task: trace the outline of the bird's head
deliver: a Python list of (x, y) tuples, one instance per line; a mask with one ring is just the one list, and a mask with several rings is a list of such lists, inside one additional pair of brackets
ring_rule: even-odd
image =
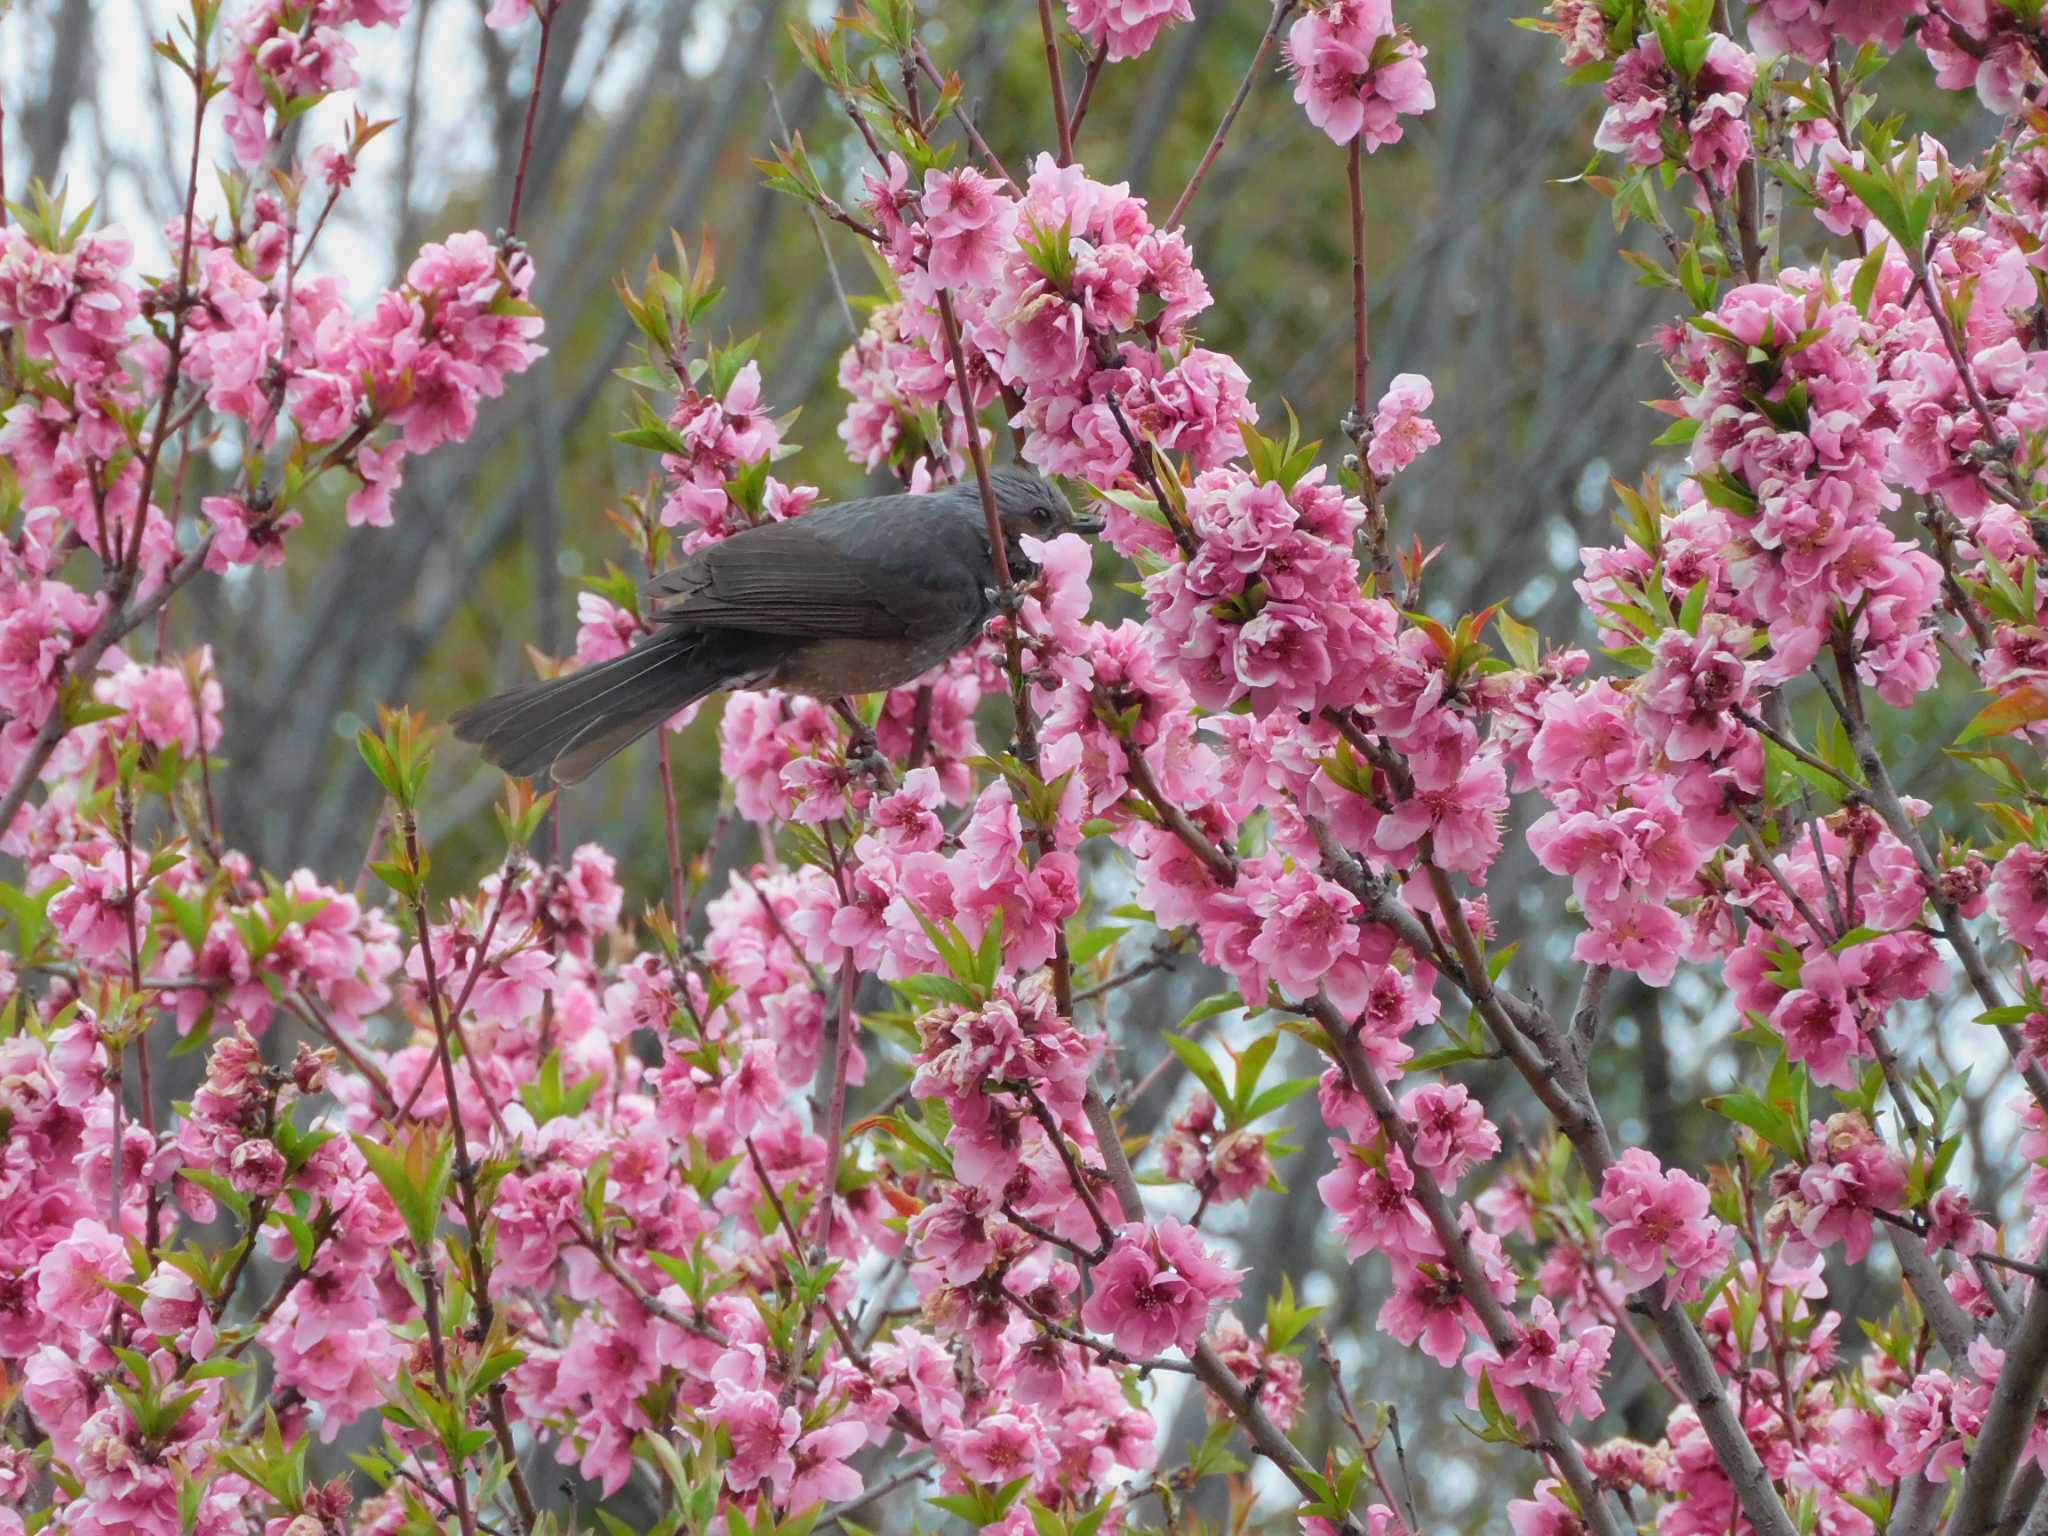
[[(989, 471), (1006, 542), (1014, 548), (1018, 540), (1027, 536), (1046, 541), (1068, 531), (1090, 536), (1100, 533), (1105, 525), (1099, 515), (1077, 513), (1061, 490), (1054, 483), (1035, 473), (1021, 469), (1003, 468)], [(963, 491), (979, 498), (978, 483), (971, 480), (961, 482)]]

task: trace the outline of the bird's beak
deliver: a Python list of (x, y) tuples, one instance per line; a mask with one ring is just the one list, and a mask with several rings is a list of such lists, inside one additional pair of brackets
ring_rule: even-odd
[(1068, 531), (1091, 537), (1101, 534), (1106, 526), (1106, 520), (1100, 510), (1092, 509), (1070, 513), (1066, 525)]

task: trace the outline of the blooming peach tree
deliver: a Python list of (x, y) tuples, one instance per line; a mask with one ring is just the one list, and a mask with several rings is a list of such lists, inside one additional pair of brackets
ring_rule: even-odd
[[(763, 859), (707, 890), (685, 861), (671, 792), (668, 888), (627, 893), (602, 847), (534, 853), (549, 801), (507, 786), (502, 867), (470, 892), (429, 885), (433, 731), (397, 710), (359, 744), (388, 798), (364, 884), (257, 869), (219, 834), (221, 693), (207, 650), (170, 654), (152, 624), (205, 573), (277, 565), (327, 505), (374, 539), (410, 458), (464, 437), (540, 347), (514, 182), (504, 230), (434, 240), (387, 292), (355, 295), (314, 256), (382, 122), (288, 149), (287, 124), (355, 81), (354, 32), (399, 21), (407, 0), (198, 0), (161, 54), (189, 86), (194, 146), (166, 274), (136, 275), (127, 241), (34, 188), (1, 231), (0, 847), (13, 862), (0, 1010), (0, 1533), (313, 1536), (635, 1529), (604, 1505), (635, 1485), (658, 1533), (854, 1531), (888, 1505), (1015, 1536), (1185, 1528), (1190, 1499), (1270, 1529), (1421, 1535), (1433, 1502), (1290, 1284), (1252, 1316), (1232, 1218), (1289, 1177), (1312, 1180), (1384, 1334), (1449, 1374), (1516, 1535), (2039, 1531), (2048, 1458), (2048, 779), (2048, 649), (2038, 577), (2048, 467), (2048, 35), (2034, 6), (1965, 0), (1556, 0), (1536, 19), (1605, 104), (1584, 183), (1651, 235), (1641, 274), (1670, 294), (1664, 471), (1615, 493), (1619, 537), (1581, 552), (1582, 630), (1544, 638), (1505, 609), (1447, 612), (1399, 492), (1407, 466), (1439, 445), (1428, 379), (1371, 380), (1363, 178), (1434, 104), (1425, 48), (1378, 0), (1276, 0), (1241, 89), (1170, 212), (1090, 173), (1083, 129), (1095, 82), (1193, 14), (1178, 0), (1040, 0), (1052, 144), (1027, 166), (996, 160), (905, 0), (877, 0), (800, 44), (856, 131), (860, 169), (841, 185), (792, 137), (763, 162), (770, 182), (871, 245), (888, 287), (840, 364), (847, 454), (912, 491), (969, 480), (1012, 451), (1107, 511), (1106, 553), (1071, 535), (1029, 546), (984, 640), (914, 686), (851, 708), (776, 693), (732, 696), (717, 729), (730, 815), (760, 826)], [(1248, 93), (1282, 71), (1350, 191), (1352, 403), (1328, 452), (1199, 332), (1214, 295), (1181, 226)], [(813, 505), (746, 345), (706, 346), (715, 274), (680, 249), (623, 297), (646, 347), (627, 442), (658, 458), (662, 489), (618, 518), (642, 567)], [(1710, 1160), (1686, 1169), (1622, 1141), (1591, 1087), (1617, 976), (1657, 999), (1690, 980), (1740, 1071)], [(1553, 879), (1543, 940), (1571, 960), (1569, 996), (1523, 980), (1486, 886), (1515, 842)], [(1918, 60), (1983, 104), (1973, 157), (1882, 113), (1874, 77)], [(1172, 1026), (1085, 1007), (1147, 971), (1143, 934), (1214, 969), (1223, 990)], [(1119, 1055), (1135, 1029), (1164, 1032), (1184, 1084), (1163, 1132), (1129, 1136)], [(648, 627), (626, 579), (584, 594), (574, 664), (616, 656)], [(1901, 722), (1932, 699), (1958, 704), (1945, 753), (1900, 755)], [(1897, 1304), (1852, 1338), (1830, 1290), (1866, 1272)], [(1213, 1429), (1169, 1459), (1154, 1410), (1192, 1389)], [(539, 29), (534, 104), (559, 0), (497, 0), (492, 26)], [(1625, 1366), (1653, 1379), (1657, 1411), (1624, 1434), (1608, 1386)], [(1096, 568), (1141, 595), (1143, 619), (1091, 618)], [(1965, 1127), (1944, 1042), (1969, 1058), (1988, 1124)], [(205, 1063), (191, 1100), (166, 1105), (155, 1081), (182, 1052)], [(1958, 1158), (2008, 1196), (1973, 1206)]]

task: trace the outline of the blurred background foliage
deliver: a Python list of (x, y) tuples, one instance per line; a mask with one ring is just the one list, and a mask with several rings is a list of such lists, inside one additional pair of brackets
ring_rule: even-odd
[[(802, 412), (782, 475), (840, 497), (878, 488), (839, 451), (836, 367), (850, 336), (818, 238), (798, 204), (763, 189), (753, 159), (793, 129), (851, 204), (866, 151), (799, 62), (788, 31), (829, 13), (780, 0), (569, 0), (557, 24), (524, 217), (551, 354), (482, 412), (474, 438), (412, 463), (390, 531), (345, 530), (338, 505), (306, 520), (287, 570), (202, 583), (172, 614), (171, 644), (212, 643), (229, 704), (222, 812), (232, 841), (268, 867), (347, 877), (373, 839), (380, 801), (351, 739), (380, 703), (407, 703), (438, 721), (464, 702), (532, 675), (528, 648), (559, 657), (574, 647), (576, 593), (627, 550), (606, 511), (651, 488), (652, 457), (611, 441), (626, 415), (629, 322), (613, 288), (682, 236), (713, 241), (726, 294), (707, 341), (757, 334), (768, 407)], [(1554, 641), (1591, 642), (1571, 585), (1580, 544), (1612, 540), (1610, 480), (1644, 475), (1662, 419), (1640, 403), (1671, 390), (1649, 340), (1679, 308), (1619, 257), (1644, 231), (1616, 234), (1605, 198), (1582, 182), (1600, 95), (1563, 86), (1550, 39), (1511, 26), (1507, 8), (1407, 0), (1399, 14), (1427, 47), (1439, 105), (1367, 166), (1374, 394), (1398, 371), (1427, 374), (1444, 443), (1401, 477), (1391, 498), (1398, 533), (1440, 547), (1425, 605), (1442, 617), (1502, 600)], [(1246, 368), (1269, 431), (1291, 402), (1309, 435), (1334, 441), (1350, 387), (1344, 155), (1305, 122), (1275, 61), (1263, 73), (1186, 226), (1217, 301), (1198, 328)], [(477, 0), (417, 0), (402, 30), (364, 63), (366, 110), (402, 120), (373, 150), (353, 218), (326, 253), (365, 295), (440, 233), (503, 222), (536, 32), (486, 33)], [(145, 266), (186, 146), (139, 40), (172, 9), (167, 0), (19, 0), (0, 35), (11, 186), (68, 176), (137, 228)], [(1256, 1201), (1237, 1236), (1253, 1257), (1277, 1255), (1325, 1316), (1361, 1395), (1399, 1403), (1427, 1525), (1499, 1529), (1501, 1491), (1528, 1477), (1456, 1427), (1463, 1382), (1373, 1331), (1385, 1274), (1346, 1266), (1313, 1186), (1326, 1164), (1311, 1097), (1296, 1102), (1289, 1194)], [(1256, 0), (1196, 0), (1196, 21), (1170, 30), (1146, 59), (1106, 70), (1077, 151), (1090, 172), (1171, 208), (1243, 74), (1269, 14)], [(1684, 978), (1662, 995), (1617, 985), (1603, 1094), (1618, 1136), (1693, 1167), (1726, 1130), (1697, 1100), (1740, 1070), (1707, 984)], [(1031, 3), (927, 4), (929, 51), (964, 80), (967, 107), (1013, 172), (1050, 145), (1042, 50)], [(634, 896), (666, 890), (663, 818), (653, 752), (632, 751), (560, 804), (559, 847), (601, 840)], [(451, 743), (425, 829), (444, 888), (459, 889), (497, 861), (495, 773)], [(1511, 853), (1492, 883), (1496, 921), (1525, 946), (1509, 979), (1557, 997), (1573, 929), (1561, 889)], [(714, 890), (760, 847), (744, 825), (710, 848), (720, 796), (714, 711), (695, 724), (675, 753), (684, 840)], [(1135, 1084), (1164, 1053), (1157, 1037), (1217, 983), (1184, 959), (1115, 994), (1123, 1077)], [(1968, 149), (1969, 103), (1933, 90), (1918, 56), (1893, 63), (1880, 84), (1891, 102)], [(1910, 783), (1975, 704), (1950, 688), (1895, 726)], [(1614, 1432), (1655, 1433), (1667, 1403), (1630, 1352), (1617, 1348)], [(1470, 1073), (1515, 1147), (1539, 1120), (1496, 1067)], [(857, 313), (878, 288), (856, 240), (834, 228), (825, 237)], [(1183, 1085), (1152, 1092), (1129, 1110), (1133, 1132), (1157, 1128), (1186, 1094)], [(1333, 1429), (1314, 1363), (1303, 1443), (1318, 1458)], [(1240, 1312), (1254, 1328), (1283, 1267), (1256, 1261)], [(1200, 1404), (1186, 1399), (1161, 1427), (1170, 1454), (1200, 1436)], [(1891, 1304), (1839, 1275), (1834, 1304), (1852, 1312)], [(1791, 259), (1818, 255), (1812, 222), (1787, 214)], [(1125, 938), (1118, 965), (1143, 958), (1143, 930)]]

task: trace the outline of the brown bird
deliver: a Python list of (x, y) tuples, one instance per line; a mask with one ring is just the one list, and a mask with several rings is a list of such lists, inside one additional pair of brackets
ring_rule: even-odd
[[(889, 494), (831, 505), (792, 520), (758, 525), (704, 548), (655, 578), (648, 591), (657, 630), (622, 657), (498, 694), (453, 716), (454, 731), (510, 775), (573, 785), (677, 711), (716, 691), (779, 687), (830, 700), (902, 687), (974, 641), (995, 611), (996, 571), (977, 483), (970, 480), (933, 494)], [(990, 474), (1012, 579), (1034, 573), (1018, 541), (1067, 531), (1100, 532), (1101, 519), (1079, 517), (1055, 485), (1029, 472), (1000, 468)]]

